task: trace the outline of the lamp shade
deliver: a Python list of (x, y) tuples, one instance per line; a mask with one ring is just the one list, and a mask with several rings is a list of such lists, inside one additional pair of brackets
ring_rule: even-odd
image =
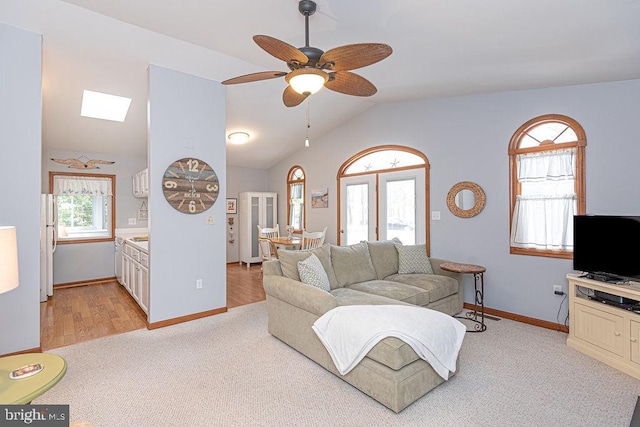
[(11, 290), (17, 287), (19, 283), (18, 274), (18, 262), (17, 249), (16, 228), (12, 226), (0, 226), (0, 294)]
[(307, 69), (298, 69), (288, 74), (286, 79), (294, 91), (300, 94), (309, 95), (316, 93), (321, 89), (328, 80), (328, 76), (326, 72), (312, 68)]

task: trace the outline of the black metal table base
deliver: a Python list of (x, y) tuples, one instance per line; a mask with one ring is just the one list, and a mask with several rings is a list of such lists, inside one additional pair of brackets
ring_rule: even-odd
[(453, 316), (455, 317), (471, 321), (475, 323), (472, 330), (467, 330), (467, 332), (482, 332), (486, 330), (486, 326), (484, 322), (485, 318), (484, 301), (483, 297), (484, 293), (484, 286), (483, 273), (473, 273), (474, 277), (474, 288), (475, 292), (474, 309), (465, 313), (465, 316)]

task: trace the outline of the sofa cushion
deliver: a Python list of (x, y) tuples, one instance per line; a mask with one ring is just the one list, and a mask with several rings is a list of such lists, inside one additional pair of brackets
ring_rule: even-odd
[(422, 306), (428, 305), (430, 301), (430, 292), (426, 289), (397, 282), (385, 280), (375, 280), (365, 282), (357, 283), (347, 286), (347, 288), (376, 295), (385, 297), (415, 305)]
[(418, 245), (395, 245), (398, 253), (398, 261), (399, 265), (398, 269), (398, 273), (403, 274), (421, 273), (428, 274), (433, 274), (433, 270), (428, 258), (425, 244)]
[(298, 281), (300, 281), (300, 278), (297, 263), (306, 259), (313, 253), (318, 257), (328, 277), (331, 288), (337, 287), (336, 277), (333, 270), (330, 253), (330, 249), (328, 244), (327, 244), (315, 249), (307, 250), (278, 250), (278, 255), (282, 272), (285, 277)]
[(374, 346), (367, 355), (366, 357), (384, 365), (394, 370), (399, 370), (410, 363), (414, 362), (420, 358), (411, 346), (405, 342), (395, 337), (387, 337)]
[(459, 282), (454, 278), (447, 276), (431, 274), (395, 274), (386, 278), (386, 280), (403, 283), (429, 291), (430, 297), (430, 303), (434, 302), (451, 295), (456, 294), (459, 290)]
[(377, 279), (383, 279), (389, 275), (398, 273), (398, 254), (395, 244), (401, 244), (401, 241), (396, 237), (391, 240), (367, 242), (368, 247), (372, 263), (376, 272)]
[(330, 285), (328, 277), (319, 259), (315, 254), (311, 254), (308, 258), (297, 263), (301, 282), (324, 290), (328, 292), (330, 289)]
[(334, 296), (337, 306), (350, 305), (413, 305), (404, 302), (373, 294), (358, 291), (353, 289), (345, 288), (337, 288), (330, 291), (330, 294)]
[(376, 273), (370, 258), (368, 247), (366, 242), (360, 242), (360, 243), (348, 246), (340, 246), (330, 245), (331, 251), (331, 260), (337, 283), (337, 287), (343, 287), (355, 283), (376, 279)]

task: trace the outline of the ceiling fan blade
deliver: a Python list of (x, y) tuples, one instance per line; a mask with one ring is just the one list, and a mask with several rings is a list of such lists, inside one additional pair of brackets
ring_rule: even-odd
[(288, 72), (271, 71), (266, 72), (261, 72), (249, 74), (225, 80), (226, 81), (220, 82), (224, 85), (244, 83), (265, 80), (285, 76)]
[(338, 71), (340, 72), (330, 73), (329, 80), (325, 83), (325, 87), (334, 91), (349, 95), (362, 96), (370, 96), (378, 92), (375, 86), (365, 78), (353, 73), (346, 71)]
[(357, 44), (347, 45), (328, 50), (320, 57), (319, 64), (333, 64), (324, 68), (335, 71), (340, 71), (351, 70), (367, 66), (375, 63), (387, 57), (392, 53), (392, 49), (389, 45), (376, 43)]
[(291, 86), (287, 86), (283, 93), (283, 101), (286, 107), (293, 107), (298, 105), (306, 99), (308, 95), (300, 94), (291, 88)]
[(263, 35), (256, 35), (252, 37), (256, 44), (268, 53), (277, 58), (287, 63), (296, 62), (300, 63), (301, 65), (305, 65), (308, 61), (308, 57), (298, 49), (284, 42), (269, 36)]

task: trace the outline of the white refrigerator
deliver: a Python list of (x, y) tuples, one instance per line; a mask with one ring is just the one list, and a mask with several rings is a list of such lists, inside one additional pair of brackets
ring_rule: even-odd
[(40, 219), (40, 301), (43, 302), (47, 301), (48, 297), (53, 295), (53, 253), (55, 252), (57, 241), (57, 235), (56, 224), (57, 220), (56, 199), (54, 195), (50, 194), (41, 194)]

